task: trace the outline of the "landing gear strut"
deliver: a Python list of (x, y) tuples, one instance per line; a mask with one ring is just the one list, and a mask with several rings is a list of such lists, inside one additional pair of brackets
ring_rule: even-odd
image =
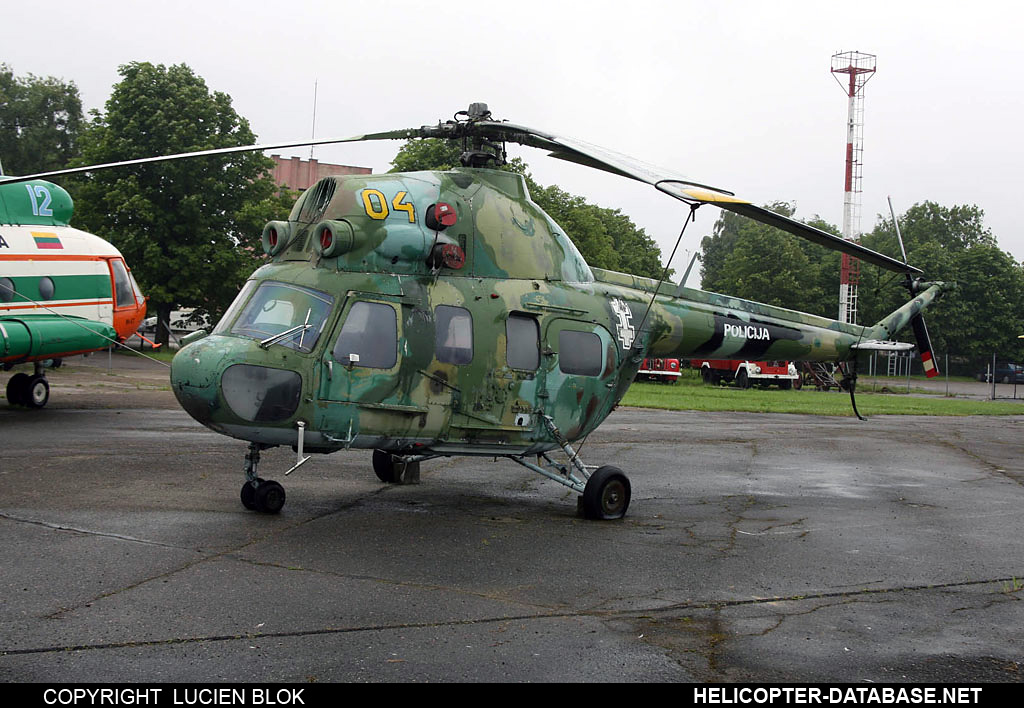
[(624, 518), (631, 499), (631, 487), (628, 477), (621, 469), (608, 465), (596, 467), (583, 464), (578, 454), (563, 437), (551, 418), (542, 414), (542, 420), (568, 458), (568, 464), (558, 463), (546, 453), (538, 454), (536, 464), (521, 456), (508, 456), (511, 460), (569, 488), (581, 494), (577, 509), (586, 519), (609, 520)]
[(285, 491), (282, 485), (275, 481), (262, 479), (257, 476), (257, 469), (260, 458), (260, 450), (269, 447), (252, 441), (245, 459), (245, 467), (246, 481), (243, 485), (240, 494), (241, 502), (247, 509), (269, 514), (279, 513), (285, 503), (286, 497)]

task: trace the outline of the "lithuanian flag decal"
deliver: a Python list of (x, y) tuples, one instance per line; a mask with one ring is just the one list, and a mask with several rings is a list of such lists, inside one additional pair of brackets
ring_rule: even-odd
[(37, 249), (63, 249), (60, 239), (55, 233), (43, 232), (32, 232), (32, 236), (35, 242)]

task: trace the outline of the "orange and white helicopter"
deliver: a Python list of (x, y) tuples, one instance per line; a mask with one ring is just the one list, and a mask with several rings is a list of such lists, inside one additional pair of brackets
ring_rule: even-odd
[(145, 317), (146, 301), (119, 251), (104, 239), (69, 226), (74, 204), (67, 190), (44, 180), (10, 183), (0, 175), (0, 365), (5, 371), (21, 364), (33, 364), (34, 374), (16, 373), (7, 382), (6, 395), (9, 404), (41, 409), (50, 397), (44, 362), (104, 349), (133, 335)]

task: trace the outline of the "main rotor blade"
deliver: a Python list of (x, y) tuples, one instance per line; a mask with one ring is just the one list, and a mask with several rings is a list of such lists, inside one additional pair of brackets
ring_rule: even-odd
[(902, 273), (921, 273), (921, 270), (879, 253), (738, 198), (729, 191), (693, 181), (673, 172), (585, 142), (510, 123), (481, 120), (472, 120), (347, 137), (261, 145), (242, 146), (150, 157), (53, 171), (12, 178), (4, 181), (17, 182), (44, 179), (107, 169), (198, 157), (314, 145), (423, 137), (454, 138), (473, 136), (525, 145), (548, 150), (553, 157), (574, 162), (646, 183), (675, 198), (690, 204), (711, 204), (746, 216), (835, 250), (841, 251), (883, 268)]
[(310, 139), (292, 142), (240, 146), (149, 157), (52, 171), (3, 179), (3, 183), (16, 183), (39, 179), (47, 179), (108, 169), (199, 157), (223, 155), (246, 152), (259, 152), (293, 147), (379, 140), (406, 139), (421, 136), (421, 129), (415, 128), (354, 136), (342, 138)]
[(887, 197), (887, 198), (898, 242), (903, 260), (906, 264), (908, 260), (904, 243), (901, 234), (897, 218), (894, 209), (891, 196)]
[(509, 123), (477, 122), (474, 127), (487, 137), (549, 150), (551, 156), (620, 175), (649, 184), (668, 195), (690, 204), (699, 203), (711, 204), (783, 230), (828, 248), (849, 254), (871, 264), (900, 273), (921, 273), (921, 270), (898, 260), (746, 201), (723, 189), (693, 181), (675, 172), (584, 142)]
[(922, 274), (922, 270), (898, 260), (877, 252), (855, 243), (782, 215), (744, 201), (731, 199), (725, 200), (713, 197), (703, 198), (696, 195), (693, 189), (682, 190), (691, 197), (749, 217), (755, 220), (781, 229), (836, 251), (843, 252), (869, 263), (894, 272), (903, 273)]

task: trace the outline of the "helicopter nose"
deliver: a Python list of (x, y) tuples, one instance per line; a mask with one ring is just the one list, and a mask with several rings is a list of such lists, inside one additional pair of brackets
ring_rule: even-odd
[(219, 366), (215, 366), (210, 355), (209, 348), (200, 341), (188, 345), (179, 350), (171, 362), (170, 380), (173, 393), (186, 412), (199, 422), (205, 425), (210, 423), (217, 404), (217, 388), (216, 383), (219, 377)]
[(240, 362), (233, 356), (230, 344), (201, 340), (182, 348), (172, 361), (171, 376), (172, 389), (182, 407), (196, 420), (211, 428), (220, 423), (238, 423), (238, 419), (250, 423), (270, 423), (284, 421), (295, 413), (300, 403), (302, 384), (302, 377), (294, 371)]

